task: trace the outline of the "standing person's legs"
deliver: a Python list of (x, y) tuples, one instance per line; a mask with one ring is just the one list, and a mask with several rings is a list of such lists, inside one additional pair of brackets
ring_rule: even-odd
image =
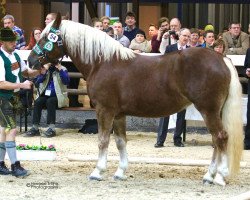
[(163, 145), (166, 139), (168, 130), (169, 119), (169, 115), (168, 117), (160, 118), (159, 126), (158, 128), (157, 139), (157, 143), (155, 145), (156, 148), (161, 147), (163, 147)]
[(248, 96), (247, 111), (247, 123), (245, 129), (244, 147), (245, 150), (250, 150), (250, 80), (248, 80)]
[(45, 136), (50, 137), (56, 136), (55, 135), (56, 133), (55, 129), (56, 115), (56, 110), (58, 107), (58, 102), (57, 97), (49, 97), (47, 100), (46, 104), (47, 110), (47, 124), (49, 124), (49, 128), (48, 129), (45, 133)]
[(185, 119), (186, 109), (184, 109), (184, 110), (178, 113), (177, 114), (176, 128), (174, 134), (173, 139), (174, 141), (174, 145), (177, 146), (182, 147), (184, 146), (182, 142), (182, 138), (181, 135), (186, 127), (185, 123)]
[[(21, 167), (20, 163), (17, 159), (16, 154), (16, 144), (15, 140), (16, 134), (17, 133), (15, 115), (13, 111), (13, 105), (6, 99), (0, 99), (0, 123), (1, 127), (0, 134), (0, 174), (6, 175), (11, 173), (13, 176), (19, 177), (22, 176), (26, 176), (28, 175), (28, 171)], [(7, 151), (7, 153), (11, 162), (11, 172), (8, 169), (5, 165), (4, 160), (4, 158)]]

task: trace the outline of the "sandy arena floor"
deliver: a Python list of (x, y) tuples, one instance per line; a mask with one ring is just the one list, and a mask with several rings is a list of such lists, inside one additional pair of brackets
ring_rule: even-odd
[[(23, 179), (19, 179), (11, 176), (0, 176), (1, 188), (1, 192), (0, 199), (38, 200), (63, 199), (100, 199), (104, 200), (109, 199), (116, 200), (120, 199), (124, 200), (133, 199), (139, 200), (142, 199), (159, 200), (161, 199), (182, 200), (190, 199), (195, 200), (202, 200), (206, 199), (219, 200), (229, 199), (240, 194), (248, 192), (250, 188), (250, 151), (244, 151), (244, 156), (243, 161), (247, 162), (247, 167), (242, 168), (240, 174), (235, 178), (231, 180), (225, 188), (215, 185), (202, 185), (202, 178), (208, 167), (188, 166), (174, 166), (158, 164), (131, 163), (127, 171), (128, 180), (124, 181), (114, 181), (112, 177), (119, 163), (114, 161), (109, 161), (107, 170), (104, 181), (89, 181), (88, 176), (95, 167), (96, 162), (68, 162), (68, 156), (78, 154), (96, 157), (98, 153), (97, 142), (97, 135), (85, 135), (77, 132), (78, 130), (63, 129), (58, 131), (57, 137), (51, 138), (42, 138), (38, 137), (30, 138), (26, 138), (21, 135), (17, 136), (17, 144), (22, 143), (33, 145), (39, 145), (40, 141), (45, 145), (54, 144), (57, 149), (57, 161), (22, 161), (24, 167), (31, 171), (31, 175)], [(211, 140), (211, 136), (207, 134), (203, 135), (197, 134), (187, 134), (186, 147), (182, 148), (173, 147), (172, 134), (169, 136), (164, 148), (154, 149), (154, 144), (156, 140), (156, 133), (128, 132), (127, 136), (128, 140), (127, 148), (129, 157), (150, 157), (163, 158), (206, 159), (210, 160), (212, 153)], [(109, 156), (117, 156), (118, 152), (115, 145), (113, 136), (112, 135), (109, 150)], [(53, 184), (59, 187), (57, 189), (51, 189), (31, 188), (30, 185), (43, 184), (47, 186)], [(9, 161), (6, 162), (9, 167)]]

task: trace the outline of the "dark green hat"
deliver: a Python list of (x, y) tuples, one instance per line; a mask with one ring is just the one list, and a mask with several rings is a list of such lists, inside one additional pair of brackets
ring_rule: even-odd
[(2, 28), (0, 31), (0, 41), (16, 41), (18, 38), (17, 34), (15, 32), (14, 33), (12, 29), (8, 28)]

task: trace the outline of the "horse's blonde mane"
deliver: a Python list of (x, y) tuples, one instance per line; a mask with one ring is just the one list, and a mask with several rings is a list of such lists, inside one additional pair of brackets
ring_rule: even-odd
[[(124, 47), (117, 41), (113, 39), (108, 35), (106, 33), (86, 25), (78, 23), (68, 20), (62, 20), (61, 24), (59, 29), (60, 29), (63, 40), (67, 46), (67, 51), (74, 56), (80, 53), (80, 58), (83, 63), (88, 64), (92, 64), (96, 61), (110, 61), (115, 56), (119, 59), (126, 60), (131, 59), (135, 57), (135, 53), (130, 49)], [(49, 32), (51, 25), (52, 27), (53, 21), (43, 31), (42, 36), (43, 38), (44, 34)]]

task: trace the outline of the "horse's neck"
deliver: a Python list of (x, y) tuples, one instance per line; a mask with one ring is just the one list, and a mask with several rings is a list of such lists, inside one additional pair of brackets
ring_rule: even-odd
[(87, 79), (91, 69), (91, 66), (89, 66), (83, 63), (81, 63), (80, 59), (75, 59), (77, 58), (70, 57), (73, 63), (81, 74), (83, 75), (84, 80), (85, 80)]

